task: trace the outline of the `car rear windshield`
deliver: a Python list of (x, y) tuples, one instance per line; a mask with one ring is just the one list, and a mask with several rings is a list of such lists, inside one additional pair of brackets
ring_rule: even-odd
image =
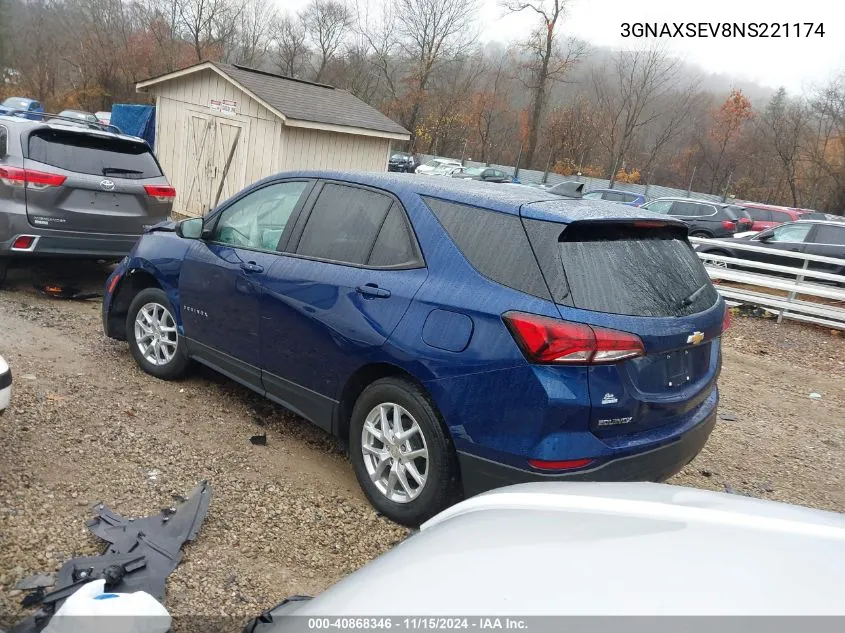
[(141, 179), (160, 177), (162, 173), (147, 144), (111, 137), (102, 137), (89, 134), (55, 130), (38, 130), (29, 136), (29, 159), (69, 171), (116, 178)]
[(556, 223), (525, 219), (525, 226), (544, 275), (556, 302), (587, 310), (626, 315), (660, 317), (694, 314), (712, 307), (718, 299), (707, 272), (680, 230), (673, 227), (638, 227), (630, 224), (602, 223), (576, 223), (565, 227)]

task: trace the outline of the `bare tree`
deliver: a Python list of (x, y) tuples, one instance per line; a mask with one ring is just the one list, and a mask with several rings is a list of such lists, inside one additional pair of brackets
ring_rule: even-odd
[(270, 0), (247, 0), (243, 4), (227, 57), (231, 61), (253, 67), (260, 67), (271, 47), (271, 38), (273, 27), (277, 19), (276, 9)]
[(799, 101), (790, 101), (784, 88), (780, 88), (770, 101), (763, 114), (758, 120), (763, 129), (763, 133), (773, 154), (777, 158), (791, 195), (792, 206), (798, 207), (799, 202), (797, 179), (797, 166), (800, 159), (801, 150), (807, 130), (807, 111)]
[(298, 21), (294, 21), (288, 16), (281, 16), (273, 26), (273, 38), (275, 46), (274, 54), (275, 62), (281, 73), (287, 76), (295, 78), (301, 77), (307, 64), (309, 52), (306, 42), (306, 35)]
[(665, 103), (665, 97), (672, 91), (680, 66), (679, 60), (670, 58), (658, 47), (646, 50), (624, 51), (619, 52), (609, 73), (593, 73), (592, 80), (596, 105), (599, 110), (604, 133), (599, 137), (607, 153), (611, 188), (615, 182), (617, 171), (623, 167), (625, 157), (639, 131), (645, 126), (662, 116), (665, 110), (661, 105)]
[(399, 0), (395, 16), (400, 49), (412, 65), (408, 77), (411, 88), (407, 98), (411, 104), (406, 126), (410, 131), (412, 143), (415, 139), (415, 131), (432, 74), (444, 62), (461, 56), (471, 50), (477, 36), (474, 20), (477, 9), (477, 0)]
[(191, 42), (197, 61), (202, 61), (210, 57), (219, 57), (222, 53), (222, 49), (235, 33), (241, 10), (228, 0), (176, 0), (180, 26), (186, 38)]
[(313, 79), (318, 82), (322, 79), (327, 65), (337, 53), (352, 24), (352, 15), (347, 6), (337, 0), (312, 0), (305, 8), (300, 15), (301, 22), (311, 44), (317, 55), (316, 71)]
[(527, 146), (524, 151), (524, 161), (529, 167), (533, 165), (539, 132), (551, 82), (562, 80), (571, 67), (586, 52), (586, 46), (582, 43), (572, 40), (566, 45), (562, 44), (559, 30), (569, 0), (504, 0), (503, 5), (506, 10), (514, 13), (526, 10), (535, 12), (540, 19), (540, 23), (520, 46), (521, 51), (529, 57), (526, 66), (529, 77), (524, 83), (531, 93), (531, 101), (529, 113)]

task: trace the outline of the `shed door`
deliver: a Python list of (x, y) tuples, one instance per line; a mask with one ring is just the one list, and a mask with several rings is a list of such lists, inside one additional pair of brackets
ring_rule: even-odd
[[(239, 120), (226, 117), (214, 117), (214, 148), (212, 161), (213, 167), (210, 171), (211, 183), (211, 195), (209, 199), (209, 206), (213, 206), (219, 190), (219, 202), (224, 201), (251, 183), (246, 183), (247, 148), (249, 135), (249, 122), (245, 120)], [(226, 162), (232, 156), (228, 171), (226, 171)]]
[[(193, 111), (187, 111), (187, 126), (188, 132), (185, 151), (186, 189), (183, 205), (185, 214), (196, 216), (205, 215), (214, 205), (220, 191), (219, 201), (224, 201), (249, 184), (245, 182), (246, 166), (246, 146), (249, 133), (248, 121), (224, 117), (213, 116)], [(231, 152), (232, 157), (227, 173), (226, 164)]]
[(187, 133), (185, 153), (185, 191), (182, 205), (186, 214), (193, 216), (202, 216), (208, 209), (210, 182), (207, 174), (209, 158), (213, 155), (214, 135), (213, 117), (195, 112), (189, 111), (187, 115)]

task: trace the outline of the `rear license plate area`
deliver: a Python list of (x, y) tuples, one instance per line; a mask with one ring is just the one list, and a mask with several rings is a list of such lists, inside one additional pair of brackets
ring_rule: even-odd
[(674, 389), (681, 388), (692, 380), (691, 367), (692, 358), (688, 349), (684, 349), (671, 352), (665, 353), (664, 372), (664, 386), (669, 389)]

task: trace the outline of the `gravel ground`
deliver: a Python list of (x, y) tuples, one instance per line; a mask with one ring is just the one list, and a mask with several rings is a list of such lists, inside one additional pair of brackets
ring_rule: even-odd
[[(314, 427), (214, 373), (202, 370), (178, 384), (158, 381), (137, 370), (125, 344), (106, 339), (101, 332), (99, 301), (60, 301), (41, 296), (31, 285), (66, 275), (66, 269), (56, 268), (35, 274), (11, 273), (10, 288), (0, 292), (0, 352), (14, 369), (13, 407), (0, 421), (0, 627), (21, 618), (19, 580), (32, 574), (57, 570), (67, 558), (99, 552), (102, 544), (84, 529), (92, 505), (101, 500), (123, 515), (147, 515), (173, 504), (173, 495), (185, 494), (201, 479), (212, 481), (212, 507), (195, 543), (187, 546), (183, 563), (169, 578), (166, 606), (173, 615), (252, 617), (293, 593), (315, 594), (403, 539), (408, 531), (376, 515), (364, 499), (337, 442)], [(706, 448), (672, 483), (729, 491), (844, 512), (845, 508), (845, 338), (824, 330), (738, 315), (725, 341), (721, 418)], [(81, 277), (80, 290), (100, 289), (105, 272), (101, 267), (87, 267)], [(252, 446), (249, 437), (267, 431), (267, 446)]]

